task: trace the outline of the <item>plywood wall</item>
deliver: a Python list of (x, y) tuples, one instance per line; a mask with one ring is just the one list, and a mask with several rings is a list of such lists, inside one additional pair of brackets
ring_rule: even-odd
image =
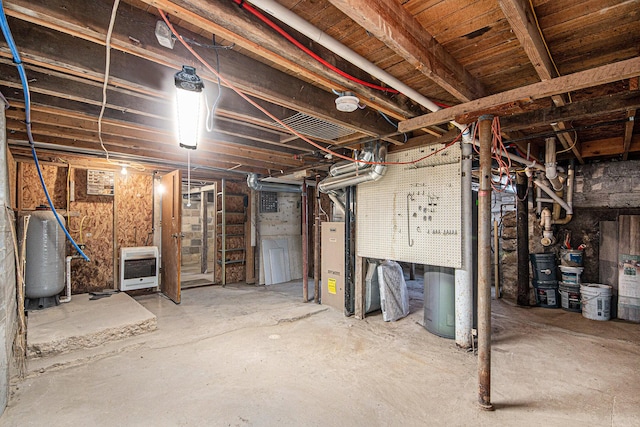
[(116, 214), (118, 250), (122, 247), (146, 246), (152, 244), (152, 214), (153, 210), (152, 203), (153, 181), (151, 175), (135, 174), (130, 173), (125, 176), (119, 175), (116, 179)]
[[(22, 210), (32, 210), (41, 205), (48, 206), (46, 197), (41, 185), (35, 164), (31, 163), (21, 163), (20, 172), (20, 176), (21, 188), (19, 189), (21, 198), (21, 205), (18, 207)], [(62, 167), (55, 165), (41, 164), (42, 174), (46, 185), (55, 207), (64, 209), (66, 205), (66, 195), (67, 167)]]
[(76, 242), (85, 245), (85, 252), (91, 261), (87, 262), (80, 260), (73, 261), (72, 270), (72, 293), (81, 293), (101, 290), (114, 287), (113, 276), (113, 196), (99, 196), (87, 194), (87, 169), (72, 169), (72, 179), (75, 183), (75, 201), (70, 203), (70, 210), (73, 214), (69, 219), (69, 229)]
[[(72, 294), (115, 288), (118, 282), (114, 280), (114, 264), (119, 260), (113, 256), (123, 246), (142, 246), (146, 243), (152, 244), (152, 237), (147, 235), (152, 231), (153, 182), (151, 173), (131, 173), (125, 177), (116, 173), (115, 188), (115, 196), (93, 195), (87, 194), (87, 170), (71, 166), (69, 179), (74, 185), (73, 201), (69, 201), (68, 231), (77, 243), (85, 246), (85, 251), (91, 262), (78, 259), (72, 261)], [(28, 163), (20, 163), (18, 181), (20, 185), (18, 197), (23, 210), (29, 210), (47, 202), (40, 184), (35, 165)], [(42, 165), (43, 177), (57, 209), (64, 212), (67, 208), (67, 166), (59, 165)], [(70, 244), (68, 244), (67, 254), (75, 253)], [(114, 238), (117, 245), (114, 252)]]

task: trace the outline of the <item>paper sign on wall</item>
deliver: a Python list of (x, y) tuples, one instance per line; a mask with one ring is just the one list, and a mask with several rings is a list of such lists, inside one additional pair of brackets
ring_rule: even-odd
[(334, 294), (336, 294), (336, 279), (330, 278), (328, 280), (328, 289), (329, 293)]

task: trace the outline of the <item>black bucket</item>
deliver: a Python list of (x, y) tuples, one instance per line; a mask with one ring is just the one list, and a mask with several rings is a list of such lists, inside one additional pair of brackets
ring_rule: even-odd
[(535, 253), (530, 255), (530, 260), (532, 265), (534, 277), (532, 278), (536, 281), (545, 282), (557, 280), (556, 263), (555, 253)]
[(533, 284), (534, 288), (536, 297), (536, 302), (538, 306), (546, 308), (560, 308), (560, 296), (558, 290), (558, 285), (557, 281), (535, 281), (534, 279)]
[(574, 312), (581, 312), (581, 305), (580, 284), (560, 282), (559, 287), (559, 291), (561, 298), (561, 306), (563, 310)]

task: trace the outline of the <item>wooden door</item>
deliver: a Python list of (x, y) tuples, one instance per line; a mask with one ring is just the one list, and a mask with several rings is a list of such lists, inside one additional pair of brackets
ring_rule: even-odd
[(178, 305), (181, 300), (180, 275), (181, 257), (181, 211), (182, 205), (181, 182), (181, 171), (177, 170), (162, 177), (161, 181), (165, 189), (162, 199), (162, 259), (161, 292)]

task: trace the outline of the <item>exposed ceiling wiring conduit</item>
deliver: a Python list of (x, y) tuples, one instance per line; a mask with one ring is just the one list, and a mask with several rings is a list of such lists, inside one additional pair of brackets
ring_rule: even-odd
[[(434, 113), (442, 108), (438, 105), (401, 81), (369, 61), (368, 60), (319, 29), (275, 1), (271, 0), (251, 0), (251, 3), (274, 17), (290, 26), (326, 48), (400, 92)], [(452, 122), (459, 129), (463, 130), (466, 126)]]
[(105, 153), (107, 162), (110, 162), (109, 153), (104, 144), (102, 137), (102, 123), (107, 101), (107, 91), (109, 75), (110, 75), (111, 51), (111, 37), (120, 0), (115, 0), (113, 6), (105, 42), (106, 50), (105, 65), (104, 78), (102, 90), (102, 100), (101, 109), (98, 118), (98, 136), (101, 146)]
[[(440, 110), (440, 106), (371, 62), (303, 19), (285, 7), (273, 0), (250, 0), (254, 5), (300, 32), (378, 79), (392, 87), (424, 107), (433, 112)], [(479, 145), (479, 141), (471, 137), (468, 127), (454, 121), (449, 122), (462, 131), (463, 142)], [(504, 156), (521, 164), (541, 170), (545, 167), (534, 162), (507, 152)]]
[(349, 74), (331, 64), (305, 46), (293, 37), (282, 28), (268, 18), (253, 7), (243, 0), (231, 0), (241, 8), (249, 12), (266, 24), (293, 44), (298, 48), (326, 67), (338, 74), (352, 81), (367, 87), (378, 90), (391, 93), (398, 93), (398, 90), (391, 88), (381, 86), (364, 81)]
[[(320, 150), (338, 158), (352, 162), (362, 162), (358, 160), (333, 151), (321, 145), (314, 142), (291, 127), (265, 109), (250, 98), (243, 92), (228, 81), (223, 75), (219, 73), (193, 49), (181, 35), (177, 32), (164, 11), (160, 9), (157, 10), (171, 31), (189, 52), (199, 61), (205, 66), (207, 70), (220, 79), (224, 84), (235, 92), (242, 98), (261, 112), (297, 137)], [(404, 165), (415, 164), (447, 148), (457, 141), (459, 137), (453, 141), (440, 149), (416, 160), (404, 162), (363, 162), (374, 165), (378, 164), (389, 165)], [(456, 123), (456, 126), (460, 127), (463, 131), (461, 135), (470, 135), (469, 128)], [(431, 103), (438, 109), (437, 105)]]
[(4, 6), (2, 0), (0, 0), (0, 26), (5, 39), (9, 47), (19, 74), (23, 88), (25, 104), (25, 119), (26, 129), (31, 151), (41, 184), (48, 203), (59, 225), (69, 240), (77, 251), (86, 261), (91, 261), (88, 257), (77, 244), (71, 236), (62, 221), (61, 217), (57, 212), (52, 201), (44, 180), (40, 164), (35, 149), (35, 144), (32, 133), (31, 124), (31, 101), (28, 81), (25, 70), (15, 43), (12, 36), (4, 10)]

